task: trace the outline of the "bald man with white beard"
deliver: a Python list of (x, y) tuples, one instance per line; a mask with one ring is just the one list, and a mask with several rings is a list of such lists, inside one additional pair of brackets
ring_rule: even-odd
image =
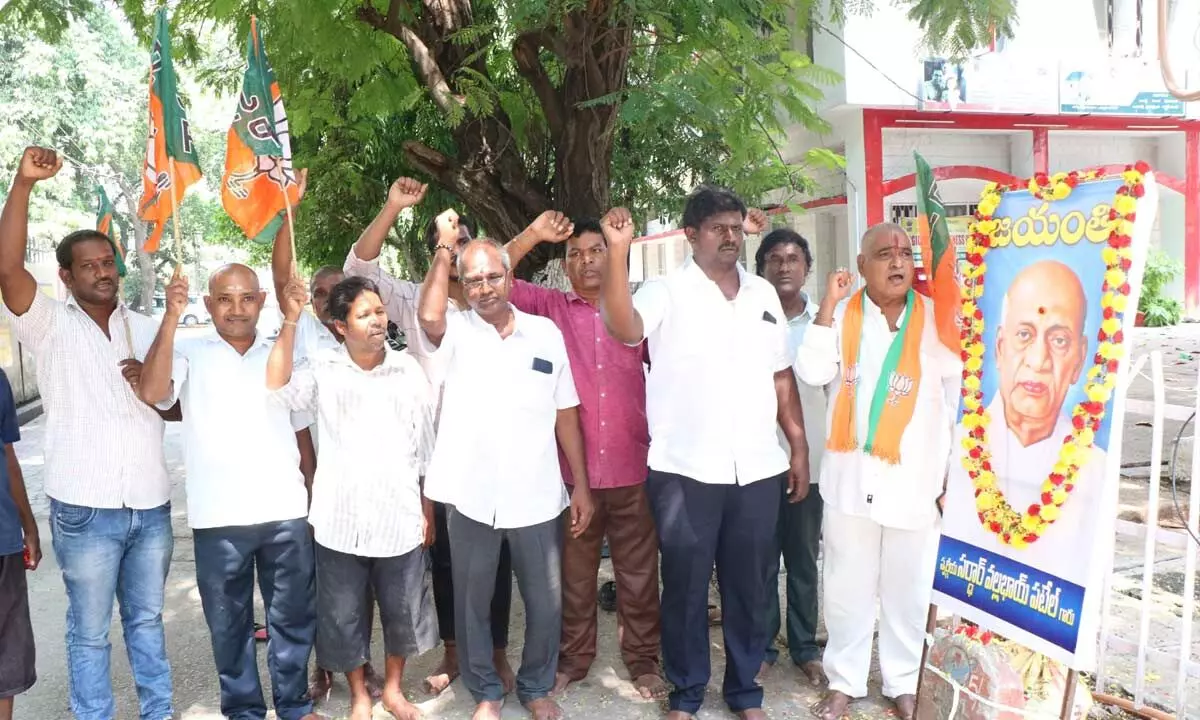
[[(1041, 261), (1024, 268), (1012, 281), (1005, 296), (995, 347), (998, 388), (986, 410), (990, 419), (988, 442), (998, 486), (1010, 505), (1019, 511), (1041, 501), (1042, 487), (1058, 459), (1063, 439), (1073, 431), (1070, 408), (1063, 408), (1069, 393), (1084, 373), (1089, 356), (1086, 332), (1087, 299), (1077, 274), (1059, 261)], [(956, 456), (950, 467), (946, 505), (945, 534), (991, 553), (1005, 552), (1009, 557), (1076, 584), (1086, 584), (1090, 564), (1080, 560), (1090, 553), (1090, 535), (1086, 526), (1097, 519), (1106, 471), (1106, 451), (1096, 447), (1089, 449), (1075, 479), (1075, 488), (1061, 510), (1058, 520), (1035, 542), (1022, 551), (1002, 544), (997, 536), (982, 525), (975, 511), (974, 487), (957, 454), (967, 433), (960, 422), (955, 431)]]

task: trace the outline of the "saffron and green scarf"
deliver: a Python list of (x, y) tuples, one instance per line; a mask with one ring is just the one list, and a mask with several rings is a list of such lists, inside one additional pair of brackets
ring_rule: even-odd
[[(925, 320), (924, 299), (910, 289), (908, 293), (905, 316), (888, 350), (872, 397), (866, 442), (862, 446), (863, 451), (890, 464), (900, 464), (900, 440), (913, 415), (921, 373), (919, 349)], [(832, 452), (851, 452), (860, 448), (856, 424), (858, 360), (863, 328), (865, 290), (857, 292), (850, 300), (842, 320), (842, 341), (843, 384), (836, 401), (827, 447)]]

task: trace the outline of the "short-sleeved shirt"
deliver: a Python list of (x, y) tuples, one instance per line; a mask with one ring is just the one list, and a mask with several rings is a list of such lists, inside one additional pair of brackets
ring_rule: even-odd
[[(19, 514), (11, 491), (6, 460), (0, 463), (0, 557), (23, 552), (23, 533)], [(20, 431), (15, 409), (15, 402), (11, 387), (6, 374), (0, 369), (0, 444), (7, 445), (20, 441)]]
[(557, 410), (578, 406), (579, 402), (562, 334), (552, 321), (515, 310), (514, 330), (503, 340), (496, 329), (474, 311), (447, 314), (447, 329), (433, 361), (445, 366), (445, 383), (437, 439), (425, 486), (426, 497), (451, 505), (469, 518), (495, 528), (526, 528), (554, 518), (567, 506), (567, 493), (561, 476), (556, 437)]
[(164, 422), (158, 412), (140, 400), (122, 374), (119, 363), (129, 358), (143, 361), (158, 332), (158, 322), (120, 306), (112, 312), (103, 331), (72, 297), (60, 302), (38, 290), (27, 312), (17, 316), (6, 308), (15, 337), (33, 353), (45, 415), (45, 492), (49, 497), (65, 503), (94, 508), (151, 509), (167, 503), (170, 497), (170, 484), (163, 451)]
[(651, 362), (647, 383), (647, 413), (650, 431), (649, 468), (677, 474), (708, 484), (748, 484), (787, 472), (790, 459), (777, 442), (778, 404), (773, 375), (792, 366), (787, 349), (787, 321), (776, 291), (766, 280), (748, 273), (738, 264), (739, 290), (731, 301), (690, 257), (677, 272), (646, 282), (632, 300), (642, 320)]
[[(649, 440), (645, 407), (644, 346), (629, 347), (612, 338), (605, 328), (599, 309), (574, 293), (541, 287), (519, 280), (514, 280), (509, 301), (522, 311), (551, 319), (563, 333), (579, 400), (580, 424), (584, 440), (589, 486), (594, 489), (621, 488), (640, 484), (645, 481)], [(571, 486), (574, 482), (564, 456), (560, 453), (564, 481)]]
[(312, 424), (310, 413), (291, 413), (272, 400), (265, 382), (271, 343), (260, 334), (244, 355), (214, 332), (204, 336), (175, 342), (172, 370), (173, 393), (159, 408), (169, 408), (177, 398), (181, 401), (189, 526), (194, 529), (240, 527), (305, 517), (308, 501), (295, 432)]

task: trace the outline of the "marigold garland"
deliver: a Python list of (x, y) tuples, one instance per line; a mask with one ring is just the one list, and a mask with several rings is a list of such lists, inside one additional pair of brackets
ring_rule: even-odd
[[(1098, 334), (1098, 349), (1087, 375), (1085, 398), (1072, 411), (1072, 432), (1064, 438), (1057, 462), (1046, 479), (1037, 502), (1020, 511), (1013, 508), (1000, 489), (992, 468), (987, 429), (991, 419), (983, 403), (982, 385), (984, 345), (984, 319), (978, 303), (984, 292), (985, 258), (989, 249), (1007, 244), (1010, 239), (993, 216), (1005, 191), (1023, 189), (1019, 184), (1003, 186), (991, 182), (985, 187), (966, 245), (967, 263), (962, 290), (963, 425), (965, 429), (963, 465), (974, 485), (978, 520), (1004, 544), (1021, 549), (1037, 541), (1049, 526), (1054, 523), (1074, 489), (1077, 473), (1092, 447), (1115, 385), (1124, 341), (1122, 327), (1130, 291), (1127, 275), (1132, 265), (1132, 235), (1137, 199), (1144, 195), (1143, 176), (1150, 168), (1143, 162), (1126, 167), (1110, 212), (1108, 246), (1102, 251), (1106, 269), (1101, 301), (1103, 316)], [(1079, 182), (1106, 177), (1100, 172), (1039, 174), (1029, 180), (1026, 188), (1037, 198), (1048, 201), (1066, 199)]]

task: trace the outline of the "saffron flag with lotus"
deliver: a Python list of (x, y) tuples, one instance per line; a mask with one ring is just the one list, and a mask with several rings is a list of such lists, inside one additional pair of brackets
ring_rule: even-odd
[(138, 214), (140, 218), (151, 225), (144, 250), (152, 253), (158, 249), (167, 220), (172, 217), (187, 188), (199, 180), (202, 175), (190, 132), (186, 113), (178, 94), (178, 84), (171, 57), (169, 30), (165, 8), (160, 8), (156, 14), (150, 73), (149, 134), (143, 176), (143, 192)]
[(957, 252), (951, 240), (945, 207), (940, 197), (932, 168), (919, 153), (914, 152), (916, 167), (916, 181), (919, 241), (924, 274), (915, 284), (915, 288), (932, 300), (938, 336), (942, 343), (956, 355), (961, 352), (961, 341), (959, 319), (961, 308), (960, 282), (957, 264)]
[(228, 133), (225, 169), (221, 192), (223, 207), (247, 237), (267, 244), (272, 240), (285, 218), (289, 206), (298, 203), (298, 184), (292, 162), (287, 120), (279, 87), (265, 53), (256, 19), (252, 18), (247, 45), (247, 66), (236, 113)]
[(114, 209), (103, 187), (98, 187), (98, 208), (96, 224), (96, 230), (108, 237), (113, 248), (119, 277), (125, 277), (126, 273), (125, 256), (125, 251), (117, 235), (114, 220)]

